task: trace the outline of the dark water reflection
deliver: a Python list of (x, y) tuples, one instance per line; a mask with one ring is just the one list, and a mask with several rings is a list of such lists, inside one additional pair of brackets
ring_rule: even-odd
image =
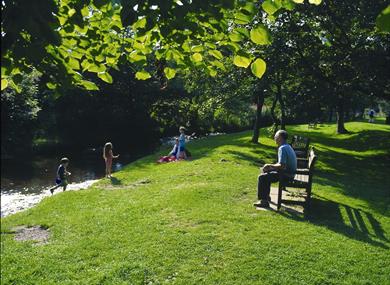
[[(54, 155), (36, 155), (31, 158), (25, 159), (2, 160), (1, 167), (1, 194), (9, 193), (36, 194), (40, 193), (49, 187), (55, 185), (56, 171), (60, 160), (62, 156)], [(70, 176), (69, 183), (79, 183), (88, 180), (94, 180), (104, 177), (105, 165), (100, 150), (92, 150), (83, 152), (73, 152), (69, 155), (65, 154), (70, 160), (68, 168), (72, 175)], [(139, 156), (127, 153), (120, 153), (120, 157), (114, 161), (113, 166), (114, 171), (120, 170), (124, 165), (133, 161)]]

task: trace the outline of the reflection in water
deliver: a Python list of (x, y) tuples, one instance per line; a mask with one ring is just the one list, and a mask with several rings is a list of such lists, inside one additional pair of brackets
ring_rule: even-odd
[[(2, 161), (1, 168), (1, 194), (7, 193), (38, 194), (46, 190), (50, 187), (55, 185), (56, 172), (61, 157), (37, 157), (30, 161)], [(93, 180), (104, 177), (105, 167), (103, 159), (99, 156), (98, 157), (92, 156), (81, 155), (77, 156), (67, 156), (70, 160), (68, 171), (73, 174), (68, 179), (70, 183), (78, 183), (89, 180)], [(120, 161), (113, 165), (113, 172), (118, 171), (122, 169), (122, 165), (130, 162), (135, 158), (121, 154)]]
[[(50, 195), (48, 189), (55, 185), (56, 171), (62, 156), (36, 156), (25, 160), (2, 160), (1, 167), (1, 216), (5, 216), (33, 206), (38, 203), (45, 197)], [(68, 180), (69, 184), (67, 190), (76, 190), (88, 188), (93, 183), (104, 176), (105, 170), (105, 164), (99, 152), (91, 152), (87, 153), (69, 155), (65, 153), (64, 155), (70, 159), (68, 170), (72, 173)], [(137, 157), (127, 154), (121, 153), (121, 156), (113, 166), (113, 172), (118, 171), (122, 169), (123, 165), (132, 161)], [(62, 192), (59, 188), (56, 192)]]

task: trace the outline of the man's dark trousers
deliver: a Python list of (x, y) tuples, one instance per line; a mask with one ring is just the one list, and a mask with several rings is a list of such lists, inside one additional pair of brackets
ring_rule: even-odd
[(258, 176), (258, 199), (261, 200), (267, 200), (269, 199), (271, 183), (276, 182), (278, 182), (280, 178), (284, 182), (292, 181), (295, 178), (285, 175), (284, 173), (282, 174), (276, 171), (271, 171), (273, 172), (263, 173)]

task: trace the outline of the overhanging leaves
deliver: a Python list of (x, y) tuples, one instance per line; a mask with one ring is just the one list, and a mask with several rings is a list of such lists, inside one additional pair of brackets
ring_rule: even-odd
[(247, 68), (249, 65), (251, 61), (250, 58), (244, 56), (236, 55), (235, 57), (234, 55), (233, 61), (234, 65), (235, 65), (239, 67)]
[(150, 78), (151, 78), (151, 76), (149, 72), (142, 70), (144, 71), (140, 71), (135, 74), (136, 79), (142, 80), (146, 80)]
[(271, 43), (271, 37), (267, 28), (263, 25), (260, 25), (255, 28), (253, 28), (250, 32), (250, 37), (251, 41), (257, 44), (262, 45), (267, 45)]
[(263, 78), (262, 77), (266, 70), (266, 65), (265, 61), (259, 58), (258, 57), (251, 65), (251, 70), (254, 75), (259, 78)]

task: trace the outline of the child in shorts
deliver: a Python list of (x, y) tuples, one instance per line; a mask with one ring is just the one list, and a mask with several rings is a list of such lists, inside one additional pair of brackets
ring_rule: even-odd
[(60, 164), (58, 167), (57, 171), (56, 182), (56, 186), (55, 186), (51, 188), (50, 189), (51, 194), (53, 194), (55, 189), (60, 188), (58, 187), (63, 187), (63, 191), (65, 191), (67, 187), (68, 183), (67, 180), (67, 176), (69, 176), (72, 174), (66, 170), (69, 163), (69, 159), (65, 157), (61, 159)]

